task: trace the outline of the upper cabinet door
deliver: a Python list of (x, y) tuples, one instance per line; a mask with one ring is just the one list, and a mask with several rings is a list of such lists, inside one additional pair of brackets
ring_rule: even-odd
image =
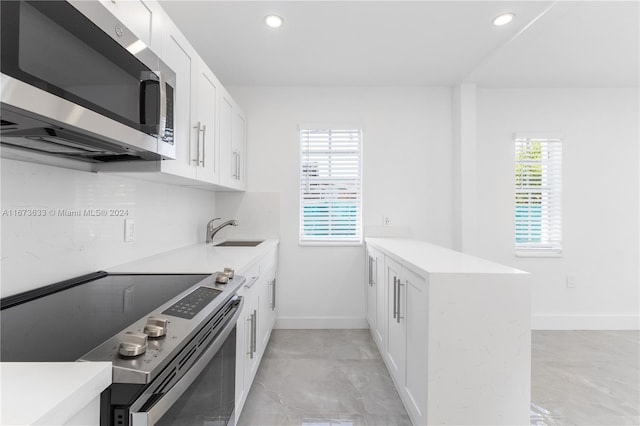
[(233, 172), (234, 183), (233, 188), (241, 190), (246, 190), (246, 184), (246, 117), (243, 111), (236, 105), (234, 105), (233, 118), (232, 143), (232, 152), (234, 159), (234, 174)]
[(174, 139), (176, 146), (176, 160), (162, 161), (162, 171), (184, 177), (196, 179), (197, 151), (192, 141), (196, 135), (196, 131), (193, 127), (193, 112), (195, 108), (193, 104), (192, 93), (192, 77), (195, 73), (197, 55), (180, 31), (172, 23), (166, 22), (163, 34), (162, 59), (176, 74), (175, 102), (174, 111)]
[(235, 172), (235, 158), (232, 154), (233, 103), (233, 101), (225, 91), (220, 92), (219, 113), (219, 125), (220, 147), (220, 185), (230, 188), (233, 184), (233, 176)]
[(216, 116), (217, 112), (217, 95), (220, 84), (213, 74), (203, 61), (200, 61), (197, 73), (196, 91), (192, 94), (196, 99), (196, 111), (197, 121), (195, 125), (199, 134), (196, 135), (197, 150), (197, 179), (204, 182), (215, 184), (219, 182), (218, 151), (218, 133)]

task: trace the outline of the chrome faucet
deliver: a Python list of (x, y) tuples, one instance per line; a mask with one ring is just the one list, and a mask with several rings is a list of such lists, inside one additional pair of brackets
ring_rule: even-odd
[(213, 226), (214, 221), (221, 219), (219, 218), (214, 218), (208, 222), (207, 227), (207, 233), (206, 242), (208, 243), (212, 242), (215, 235), (217, 233), (222, 229), (227, 226), (231, 225), (232, 226), (238, 226), (238, 222), (235, 220), (229, 220), (223, 223), (216, 227)]

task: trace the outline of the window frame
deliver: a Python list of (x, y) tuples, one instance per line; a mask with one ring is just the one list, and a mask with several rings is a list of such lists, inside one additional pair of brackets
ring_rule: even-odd
[[(352, 124), (333, 124), (313, 123), (311, 124), (300, 124), (298, 130), (298, 157), (299, 161), (298, 172), (299, 219), (298, 224), (298, 242), (299, 246), (363, 246), (364, 235), (362, 215), (363, 207), (363, 146), (364, 130), (362, 125)], [(304, 157), (304, 139), (303, 132), (314, 132), (346, 132), (344, 131), (358, 132), (359, 136), (358, 147), (358, 170), (357, 185), (359, 189), (357, 201), (358, 205), (356, 217), (356, 235), (353, 237), (346, 237), (344, 238), (332, 236), (322, 237), (315, 237), (304, 234), (304, 209), (305, 203), (303, 189), (303, 185), (305, 181), (304, 166), (305, 162)]]
[[(561, 257), (563, 252), (562, 199), (562, 176), (563, 168), (562, 159), (564, 138), (562, 134), (528, 134), (516, 133), (514, 137), (514, 171), (512, 176), (515, 180), (514, 185), (513, 207), (514, 231), (513, 241), (516, 257)], [(547, 238), (543, 241), (518, 242), (518, 227), (522, 225), (523, 221), (517, 218), (523, 213), (518, 213), (518, 194), (526, 193), (526, 198), (530, 200), (535, 187), (518, 186), (518, 166), (525, 164), (539, 164), (541, 181), (539, 195), (541, 201), (540, 214), (540, 235), (547, 234)], [(542, 144), (541, 151), (547, 153), (547, 158), (535, 163), (527, 163), (523, 160), (518, 158), (519, 144), (538, 142)], [(528, 230), (527, 235), (531, 236), (535, 231)], [(530, 208), (527, 214), (531, 214)], [(544, 185), (545, 180), (548, 184)]]

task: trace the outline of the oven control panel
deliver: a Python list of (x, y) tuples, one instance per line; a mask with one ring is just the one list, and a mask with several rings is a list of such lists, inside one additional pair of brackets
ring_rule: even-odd
[(207, 287), (198, 287), (198, 288), (162, 312), (162, 314), (170, 315), (186, 319), (191, 319), (216, 297), (223, 291)]

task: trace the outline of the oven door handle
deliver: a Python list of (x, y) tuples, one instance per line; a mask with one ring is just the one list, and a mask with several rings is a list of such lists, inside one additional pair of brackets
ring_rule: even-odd
[(143, 394), (131, 408), (130, 423), (133, 426), (151, 426), (157, 423), (160, 419), (173, 405), (197, 378), (213, 358), (232, 331), (240, 315), (244, 301), (242, 297), (238, 297), (239, 301), (235, 308), (236, 310), (231, 318), (209, 347), (182, 378), (166, 393), (162, 397), (149, 411), (141, 412), (135, 410), (140, 408), (152, 394)]

